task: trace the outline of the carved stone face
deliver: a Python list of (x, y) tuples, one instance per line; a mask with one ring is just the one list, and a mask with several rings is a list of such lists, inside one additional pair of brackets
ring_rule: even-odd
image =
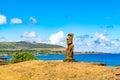
[(69, 33), (67, 39), (67, 44), (69, 44), (67, 45), (72, 44), (73, 37), (73, 33)]

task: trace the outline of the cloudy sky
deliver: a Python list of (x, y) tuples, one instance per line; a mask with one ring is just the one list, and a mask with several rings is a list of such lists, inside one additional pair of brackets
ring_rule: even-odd
[(108, 52), (112, 52), (116, 53), (120, 52), (120, 4), (119, 6), (120, 0), (0, 0), (0, 41), (26, 41), (44, 43), (57, 44), (61, 45), (66, 46), (65, 39), (66, 41), (67, 34), (71, 32), (74, 33), (74, 37), (75, 51), (95, 51)]

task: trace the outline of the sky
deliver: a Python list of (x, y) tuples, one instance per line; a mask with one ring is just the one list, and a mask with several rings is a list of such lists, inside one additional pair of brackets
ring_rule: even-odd
[(0, 42), (7, 41), (5, 42), (22, 41), (36, 42), (43, 43), (56, 44), (61, 45), (66, 47), (66, 38), (68, 33), (74, 33), (74, 39), (75, 51), (96, 51), (105, 52), (120, 53), (120, 24), (120, 4), (119, 6), (120, 0), (0, 0)]

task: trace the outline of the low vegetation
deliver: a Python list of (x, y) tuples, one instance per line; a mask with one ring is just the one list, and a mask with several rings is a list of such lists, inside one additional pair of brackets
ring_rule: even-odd
[[(24, 53), (25, 52), (33, 54), (46, 54), (51, 53), (49, 54), (54, 53), (65, 53), (65, 48), (61, 48), (61, 50), (57, 48), (52, 49), (54, 48), (40, 48), (42, 49), (38, 48), (40, 49), (4, 49), (0, 50), (0, 55), (14, 55), (14, 53), (18, 53), (23, 52)], [(54, 51), (54, 49), (55, 49), (55, 50)]]
[(53, 53), (64, 53), (65, 49), (63, 46), (48, 44), (39, 43), (33, 42), (28, 42), (23, 41), (19, 42), (0, 42), (0, 54), (13, 55), (14, 53), (25, 52), (33, 54), (38, 54)]
[(13, 56), (12, 61), (11, 59), (11, 63), (16, 63), (26, 61), (32, 60), (36, 60), (36, 58), (34, 57), (35, 56), (29, 53), (15, 53)]
[(21, 42), (0, 42), (0, 49), (27, 49), (40, 48), (63, 48), (63, 46), (56, 45), (48, 44), (41, 43), (31, 42), (19, 41)]

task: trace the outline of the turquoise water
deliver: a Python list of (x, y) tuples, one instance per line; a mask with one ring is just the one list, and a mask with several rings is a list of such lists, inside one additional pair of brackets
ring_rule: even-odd
[[(120, 54), (74, 54), (74, 59), (79, 62), (101, 62), (107, 64), (107, 66), (116, 66), (120, 65)], [(45, 55), (36, 55), (35, 57), (39, 59), (46, 60), (64, 60), (65, 58), (65, 54), (49, 54)], [(11, 56), (7, 56), (7, 57), (9, 61), (12, 57)]]

